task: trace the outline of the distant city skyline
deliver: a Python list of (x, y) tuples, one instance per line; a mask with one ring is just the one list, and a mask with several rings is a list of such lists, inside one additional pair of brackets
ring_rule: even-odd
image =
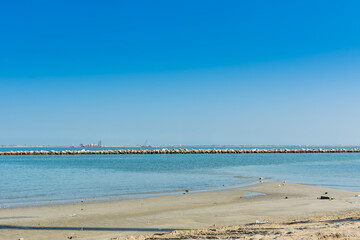
[(213, 1), (125, 1), (100, 3), (96, 1), (59, 1), (45, 2), (35, 1), (0, 2), (0, 27), (2, 34), (0, 41), (0, 145), (60, 145), (97, 143), (100, 138), (108, 146), (141, 145), (147, 140), (152, 145), (360, 145), (360, 94), (360, 30), (359, 1), (348, 1), (340, 4), (336, 1), (269, 2)]

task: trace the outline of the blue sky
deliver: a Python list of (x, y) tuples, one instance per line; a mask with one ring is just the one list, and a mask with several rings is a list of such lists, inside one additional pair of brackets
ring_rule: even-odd
[(95, 142), (101, 138), (106, 145), (126, 145), (143, 144), (147, 138), (151, 144), (360, 144), (360, 110), (359, 79), (360, 67), (360, 16), (358, 12), (360, 5), (359, 1), (347, 1), (341, 4), (336, 1), (110, 1), (0, 1), (0, 110), (0, 144), (41, 144), (64, 145)]

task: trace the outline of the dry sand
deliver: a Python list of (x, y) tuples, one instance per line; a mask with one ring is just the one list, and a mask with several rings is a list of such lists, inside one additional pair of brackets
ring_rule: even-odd
[(134, 237), (133, 236), (114, 238), (111, 240), (162, 240), (167, 239), (171, 240), (190, 239), (231, 239), (254, 240), (264, 240), (277, 239), (288, 240), (292, 239), (307, 240), (341, 239), (352, 240), (360, 240), (360, 212), (351, 212), (353, 213), (321, 217), (316, 217), (299, 220), (292, 220), (283, 222), (260, 224), (251, 224), (229, 227), (215, 227), (203, 229), (191, 230), (174, 231), (170, 233), (160, 233), (149, 235), (145, 235)]
[[(298, 184), (286, 183), (284, 187), (278, 182), (268, 182), (251, 186), (226, 190), (198, 193), (192, 193), (137, 199), (106, 202), (98, 202), (32, 207), (0, 209), (0, 240), (25, 238), (25, 240), (60, 239), (92, 239), (97, 240), (123, 238), (130, 235), (135, 236), (157, 233), (165, 233), (177, 230), (169, 235), (155, 235), (156, 238), (206, 238), (208, 233), (214, 238), (229, 238), (232, 230), (237, 238), (254, 239), (301, 239), (299, 235), (295, 237), (287, 232), (299, 232), (300, 225), (288, 224), (300, 219), (305, 219), (310, 222), (301, 223), (307, 228), (296, 234), (310, 233), (302, 239), (310, 239), (311, 231), (319, 231), (319, 227), (323, 233), (335, 234), (342, 229), (348, 228), (351, 236), (350, 229), (358, 227), (356, 219), (360, 210), (360, 198), (354, 196), (359, 193)], [(355, 219), (342, 220), (340, 226), (334, 225), (338, 217), (346, 218), (348, 215)], [(316, 198), (326, 193), (335, 200), (320, 200)], [(271, 224), (238, 226), (242, 224), (254, 223), (258, 221), (263, 222), (267, 221)], [(249, 197), (244, 196), (250, 192), (263, 193), (267, 195)], [(186, 232), (178, 230), (199, 229), (204, 229), (208, 230)], [(321, 222), (324, 216), (335, 215), (327, 218), (329, 222)], [(228, 228), (220, 228), (224, 225)], [(216, 227), (214, 232), (214, 223)]]

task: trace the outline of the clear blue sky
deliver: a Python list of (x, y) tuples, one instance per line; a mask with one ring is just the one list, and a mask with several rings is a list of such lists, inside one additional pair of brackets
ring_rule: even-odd
[(151, 144), (360, 144), (360, 23), (360, 1), (183, 1), (12, 1), (2, 0), (0, 6), (0, 144), (41, 144), (64, 145), (95, 142), (101, 138), (106, 145), (124, 145), (143, 144), (147, 138)]

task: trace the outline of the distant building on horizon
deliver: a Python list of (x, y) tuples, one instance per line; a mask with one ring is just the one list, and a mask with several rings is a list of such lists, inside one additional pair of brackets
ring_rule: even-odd
[(80, 144), (80, 147), (102, 147), (102, 143), (100, 139), (98, 142), (98, 144), (93, 144), (93, 143), (85, 145), (84, 144)]

